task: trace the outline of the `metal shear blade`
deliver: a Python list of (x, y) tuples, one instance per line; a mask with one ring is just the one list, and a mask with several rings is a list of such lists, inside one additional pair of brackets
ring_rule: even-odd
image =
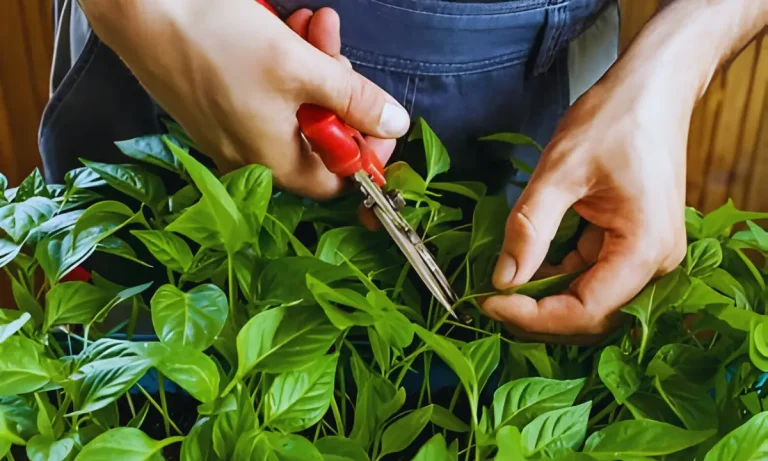
[(457, 297), (439, 266), (420, 238), (403, 217), (396, 209), (392, 200), (370, 179), (366, 173), (361, 171), (357, 173), (354, 178), (361, 188), (366, 197), (365, 205), (372, 209), (382, 224), (398, 246), (414, 269), (436, 299), (458, 321), (458, 317), (453, 311), (453, 306), (457, 301)]

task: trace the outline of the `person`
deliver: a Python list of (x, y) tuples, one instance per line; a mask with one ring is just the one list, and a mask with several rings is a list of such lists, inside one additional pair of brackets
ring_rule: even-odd
[[(537, 301), (520, 295), (490, 297), (481, 304), (486, 314), (531, 339), (558, 342), (586, 342), (606, 333), (617, 323), (619, 309), (654, 277), (672, 271), (684, 257), (686, 246), (684, 219), (687, 137), (692, 110), (716, 70), (768, 24), (768, 0), (668, 0), (622, 56), (617, 59), (618, 11), (614, 0), (273, 0), (281, 19), (250, 0), (57, 0), (57, 39), (49, 102), (40, 125), (40, 146), (48, 178), (59, 181), (85, 151), (93, 160), (116, 161), (113, 141), (160, 131), (159, 118), (166, 113), (179, 122), (222, 170), (256, 162), (270, 166), (278, 186), (304, 196), (322, 200), (338, 194), (343, 185), (301, 141), (294, 113), (302, 102), (322, 105), (365, 134), (382, 161), (405, 155), (402, 138), (415, 117), (423, 117), (443, 140), (462, 179), (481, 178), (497, 191), (517, 176), (497, 144), (477, 142), (478, 137), (502, 131), (521, 131), (546, 145), (528, 185), (516, 200), (507, 222), (505, 242), (492, 276), (498, 290), (527, 282), (540, 271), (588, 269), (566, 292)], [(579, 240), (577, 249), (555, 268), (541, 266), (548, 247), (565, 212), (571, 207), (590, 223)]]

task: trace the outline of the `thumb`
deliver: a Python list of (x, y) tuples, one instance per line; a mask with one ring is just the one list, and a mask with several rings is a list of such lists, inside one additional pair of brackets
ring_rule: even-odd
[(566, 211), (575, 201), (571, 196), (559, 187), (555, 182), (534, 176), (515, 205), (507, 220), (504, 243), (493, 274), (493, 284), (499, 291), (528, 282), (541, 265)]
[(317, 57), (320, 62), (310, 79), (308, 101), (334, 112), (346, 123), (365, 134), (387, 139), (398, 138), (404, 135), (410, 127), (410, 116), (406, 110), (382, 89), (358, 73), (334, 59), (324, 55)]

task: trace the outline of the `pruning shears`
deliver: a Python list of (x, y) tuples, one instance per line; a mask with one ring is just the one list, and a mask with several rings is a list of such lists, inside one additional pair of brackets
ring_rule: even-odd
[[(386, 184), (383, 166), (365, 140), (360, 132), (343, 122), (333, 113), (324, 108), (310, 104), (302, 104), (297, 113), (297, 118), (302, 134), (322, 160), (329, 171), (341, 177), (351, 179), (364, 196), (363, 205), (372, 210), (437, 301), (458, 321), (458, 317), (453, 310), (458, 298), (444, 274), (419, 236), (399, 212), (405, 205), (405, 201), (396, 190), (383, 191), (382, 187)], [(266, 0), (255, 0), (275, 15), (278, 14)]]

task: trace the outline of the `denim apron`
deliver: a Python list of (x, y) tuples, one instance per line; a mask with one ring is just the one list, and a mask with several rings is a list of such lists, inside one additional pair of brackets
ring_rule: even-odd
[[(440, 180), (478, 180), (487, 183), (491, 192), (498, 192), (513, 180), (524, 179), (511, 167), (511, 155), (535, 166), (538, 155), (537, 149), (477, 141), (480, 137), (500, 132), (520, 132), (533, 138), (541, 145), (545, 145), (572, 99), (574, 47), (568, 44), (587, 29), (607, 6), (614, 4), (611, 0), (519, 0), (478, 2), (429, 0), (271, 0), (278, 11), (285, 16), (300, 8), (333, 7), (341, 15), (343, 52), (357, 70), (399, 100), (414, 118), (423, 117), (445, 144), (452, 161), (451, 172)], [(125, 161), (112, 142), (164, 130), (159, 118), (164, 115), (115, 54), (92, 33), (75, 0), (57, 0), (57, 44), (51, 82), (51, 97), (41, 123), (39, 142), (47, 180), (61, 182), (67, 170), (81, 166), (78, 157), (113, 163)], [(418, 170), (425, 166), (419, 145), (400, 141), (393, 160), (406, 160)]]

